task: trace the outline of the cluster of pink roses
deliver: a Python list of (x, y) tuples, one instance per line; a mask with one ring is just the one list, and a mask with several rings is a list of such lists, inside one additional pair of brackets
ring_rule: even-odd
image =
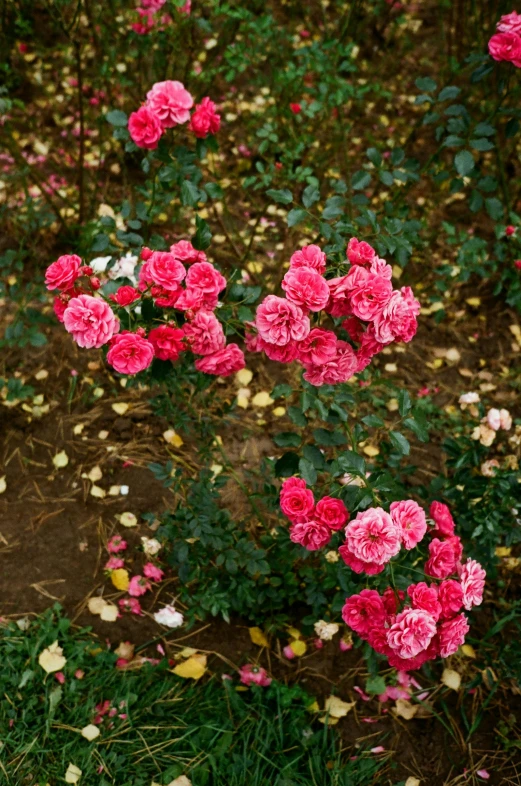
[(280, 497), (280, 505), (283, 512), (291, 522), (290, 537), (293, 542), (300, 544), (310, 551), (318, 550), (330, 542), (333, 532), (341, 529), (346, 523), (350, 515), (342, 500), (328, 496), (324, 496), (315, 504), (313, 492), (307, 488), (304, 480), (296, 477), (292, 477), (283, 481)]
[[(171, 17), (167, 14), (158, 15), (158, 13), (166, 3), (166, 0), (141, 0), (140, 4), (136, 10), (141, 21), (131, 24), (132, 30), (140, 35), (146, 35), (154, 28), (159, 29), (171, 22)], [(191, 0), (186, 0), (183, 6), (177, 7), (177, 11), (190, 16), (191, 8)]]
[(521, 15), (513, 11), (510, 13), (502, 16), (497, 25), (497, 31), (490, 39), (488, 45), (489, 52), (493, 59), (497, 61), (504, 61), (512, 63), (517, 68), (521, 68)]
[(190, 111), (194, 104), (194, 100), (191, 94), (186, 90), (181, 82), (173, 80), (168, 80), (154, 84), (147, 94), (147, 101), (136, 111), (129, 116), (128, 127), (131, 138), (138, 147), (150, 150), (156, 149), (160, 138), (167, 129), (189, 122), (188, 128), (199, 138), (203, 138), (210, 134), (216, 134), (220, 127), (220, 116), (217, 112), (215, 103), (208, 97), (203, 98), (190, 116)]
[[(149, 561), (143, 567), (142, 575), (140, 574), (132, 576), (129, 581), (127, 591), (130, 597), (122, 598), (118, 601), (121, 612), (128, 611), (137, 615), (142, 615), (141, 603), (136, 599), (152, 589), (152, 583), (158, 583), (163, 579), (164, 573), (157, 565)], [(115, 571), (124, 569), (125, 563), (124, 558), (118, 555), (127, 549), (127, 543), (120, 535), (115, 535), (107, 542), (107, 550), (111, 556), (103, 568), (110, 574)]]
[(227, 344), (223, 328), (214, 313), (217, 306), (219, 293), (226, 287), (226, 278), (208, 261), (204, 252), (196, 250), (189, 241), (180, 241), (171, 246), (168, 252), (153, 251), (144, 247), (141, 253), (142, 263), (137, 286), (124, 285), (109, 297), (117, 306), (139, 316), (142, 299), (151, 298), (156, 306), (169, 311), (168, 321), (162, 324), (120, 331), (120, 321), (107, 301), (99, 292), (101, 284), (98, 278), (92, 276), (92, 268), (82, 265), (81, 259), (75, 255), (63, 255), (46, 270), (46, 282), (48, 290), (60, 290), (54, 304), (55, 313), (80, 347), (93, 348), (108, 346), (107, 361), (117, 372), (132, 375), (149, 368), (154, 358), (175, 362), (183, 351), (190, 350), (199, 357), (194, 364), (199, 371), (214, 375), (227, 376), (245, 367), (243, 351), (235, 344)]
[[(419, 668), (424, 662), (440, 656), (445, 658), (455, 653), (464, 641), (469, 627), (463, 608), (469, 610), (482, 602), (486, 573), (473, 558), (461, 563), (462, 549), (460, 538), (454, 534), (454, 521), (447, 506), (439, 502), (433, 502), (429, 511), (435, 525), (430, 532), (433, 537), (429, 545), (429, 557), (424, 567), (426, 577), (437, 579), (439, 583), (428, 584), (424, 581), (410, 585), (405, 592), (388, 586), (381, 596), (376, 590), (366, 589), (346, 599), (342, 614), (344, 621), (379, 653), (387, 657), (391, 666), (406, 671)], [(348, 534), (348, 543), (358, 555), (374, 562), (394, 555), (400, 544), (389, 538), (389, 529), (382, 538), (382, 511), (378, 508), (379, 513), (374, 527), (367, 526), (359, 539), (352, 543)], [(407, 531), (412, 534), (412, 542), (421, 539), (420, 532), (425, 530), (415, 509), (407, 514), (403, 505), (411, 506), (407, 503), (392, 503), (402, 508), (391, 507), (391, 513), (400, 528), (412, 521)], [(365, 511), (372, 517), (375, 511)], [(370, 573), (380, 570), (365, 570)]]
[[(324, 277), (327, 262), (325, 253), (316, 245), (309, 245), (295, 252), (290, 259), (290, 267), (282, 282), (285, 298), (269, 294), (258, 307), (253, 325), (257, 332), (246, 339), (250, 351), (263, 351), (270, 359), (285, 363), (299, 361), (305, 368), (304, 379), (316, 386), (346, 382), (356, 373), (366, 368), (373, 356), (394, 341), (408, 342), (415, 336), (420, 305), (408, 286), (394, 291), (391, 281), (392, 269), (367, 242), (352, 237), (347, 248), (347, 261), (350, 265), (349, 273), (328, 280)], [(324, 312), (341, 323), (333, 323), (337, 330), (320, 327)], [(345, 333), (347, 340), (337, 337), (338, 327)]]

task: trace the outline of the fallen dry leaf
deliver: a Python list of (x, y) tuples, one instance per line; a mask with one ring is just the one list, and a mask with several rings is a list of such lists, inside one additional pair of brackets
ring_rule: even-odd
[(173, 673), (184, 678), (196, 680), (200, 679), (204, 674), (206, 670), (206, 665), (207, 659), (205, 655), (201, 654), (193, 655), (183, 662), (179, 664), (173, 669)]
[(258, 627), (249, 627), (249, 632), (252, 643), (262, 647), (269, 647), (269, 643), (265, 635), (262, 630)]
[(357, 702), (346, 702), (340, 699), (339, 697), (331, 695), (325, 701), (324, 710), (329, 713), (330, 717), (337, 718), (345, 717), (353, 708)]
[(395, 707), (393, 708), (393, 712), (396, 716), (401, 717), (407, 720), (411, 720), (417, 713), (420, 705), (413, 704), (407, 700), (403, 699), (397, 699)]
[(442, 673), (441, 682), (448, 687), (453, 690), (458, 691), (461, 685), (461, 675), (454, 670), (446, 668)]

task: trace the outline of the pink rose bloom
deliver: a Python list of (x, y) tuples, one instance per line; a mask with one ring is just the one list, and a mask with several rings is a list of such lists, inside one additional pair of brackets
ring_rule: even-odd
[(245, 360), (243, 352), (235, 343), (226, 345), (223, 349), (199, 359), (194, 363), (197, 370), (208, 374), (225, 377), (237, 372), (245, 367)]
[(186, 15), (190, 15), (191, 11), (191, 4), (192, 0), (186, 0), (186, 1), (183, 6), (178, 6), (177, 8), (178, 12)]
[(134, 575), (130, 580), (128, 590), (129, 595), (133, 597), (137, 597), (142, 595), (151, 589), (151, 584), (147, 579), (140, 575)]
[(425, 573), (430, 576), (440, 579), (446, 578), (455, 571), (457, 561), (453, 544), (449, 540), (441, 541), (437, 538), (434, 538), (429, 545), (429, 558), (425, 565)]
[(209, 134), (215, 134), (220, 130), (221, 116), (217, 113), (215, 103), (208, 97), (204, 97), (200, 104), (196, 105), (195, 109), (191, 117), (188, 129), (194, 133), (197, 138), (204, 138)]
[(436, 621), (426, 610), (407, 608), (397, 615), (396, 620), (387, 633), (387, 640), (390, 648), (401, 658), (406, 659), (413, 658), (428, 647), (436, 632)]
[(346, 382), (356, 373), (358, 366), (357, 356), (350, 344), (341, 340), (337, 340), (336, 347), (336, 355), (325, 363), (319, 366), (312, 364), (308, 365), (304, 374), (304, 379), (315, 386), (320, 386), (324, 384), (338, 384)]
[(341, 557), (347, 566), (351, 568), (355, 573), (359, 574), (364, 573), (368, 575), (376, 575), (384, 570), (385, 566), (384, 562), (381, 564), (374, 562), (366, 562), (360, 559), (353, 554), (348, 546), (345, 544), (339, 547), (338, 552)]
[(382, 599), (376, 590), (364, 589), (359, 594), (355, 594), (347, 598), (342, 610), (342, 617), (345, 623), (353, 630), (361, 636), (366, 636), (371, 628), (383, 628), (386, 615)]
[(391, 616), (396, 615), (399, 606), (403, 601), (405, 597), (405, 592), (391, 587), (387, 587), (382, 596), (383, 603), (387, 614)]
[(437, 638), (434, 637), (426, 650), (422, 651), (416, 656), (412, 658), (402, 658), (394, 651), (390, 647), (385, 654), (388, 658), (390, 667), (405, 671), (418, 670), (426, 661), (434, 659), (438, 657)]
[(441, 623), (438, 633), (439, 637), (439, 647), (441, 657), (445, 658), (457, 652), (458, 648), (464, 643), (465, 637), (470, 629), (465, 615), (462, 613), (453, 618)]
[(107, 544), (107, 551), (110, 553), (116, 553), (120, 551), (126, 550), (128, 544), (122, 537), (118, 535), (113, 535), (110, 539)]
[(512, 417), (507, 409), (502, 408), (499, 413), (500, 415), (500, 425), (501, 429), (508, 430), (512, 427)]
[(441, 618), (444, 619), (452, 618), (461, 608), (463, 604), (463, 591), (461, 585), (457, 580), (450, 579), (442, 581), (438, 588), (438, 598), (441, 605)]
[(324, 524), (332, 530), (336, 531), (344, 527), (349, 517), (349, 513), (343, 501), (329, 496), (324, 496), (316, 505), (314, 516), (317, 521)]
[[(388, 629), (382, 625), (381, 627), (371, 627), (365, 636), (364, 634), (365, 639), (376, 652), (389, 657), (392, 652), (387, 641), (387, 633)], [(368, 696), (365, 700), (369, 700)]]
[(270, 343), (283, 346), (292, 341), (302, 341), (310, 333), (310, 321), (301, 308), (286, 299), (273, 295), (268, 295), (258, 307), (256, 313), (255, 325), (261, 338)]
[(454, 535), (455, 524), (453, 518), (447, 505), (438, 501), (433, 501), (430, 506), (429, 513), (436, 525), (435, 533), (440, 535), (443, 537), (448, 537)]
[(208, 297), (216, 300), (219, 293), (226, 288), (226, 279), (220, 272), (216, 270), (212, 264), (207, 262), (196, 262), (189, 268), (186, 279), (186, 286), (200, 291), (203, 295), (203, 299)]
[(402, 288), (402, 290), (392, 292), (391, 297), (381, 312), (374, 317), (374, 329), (376, 339), (385, 345), (395, 340), (409, 343), (417, 332), (417, 321), (416, 317), (420, 310), (420, 303), (412, 296), (404, 295), (403, 290), (407, 289), (411, 292), (410, 288)]
[(149, 109), (154, 113), (159, 120), (163, 128), (170, 128), (176, 125), (188, 122), (190, 118), (190, 110), (193, 105), (193, 98), (180, 82), (168, 80), (166, 81), (155, 83), (147, 95)]
[(207, 262), (207, 255), (202, 251), (196, 250), (190, 241), (182, 240), (170, 246), (170, 252), (174, 254), (175, 258), (181, 262), (189, 265), (195, 262)]
[(384, 564), (400, 551), (400, 532), (393, 522), (392, 517), (380, 507), (375, 507), (359, 513), (346, 527), (346, 544), (355, 557), (365, 562), (374, 562), (378, 564)]
[(154, 357), (154, 347), (152, 343), (146, 339), (135, 333), (124, 332), (114, 338), (107, 354), (107, 361), (118, 373), (134, 375), (144, 370), (150, 366)]
[(268, 358), (277, 362), (290, 363), (298, 358), (299, 350), (299, 344), (292, 341), (282, 347), (275, 345), (263, 341), (259, 336), (259, 342), (262, 349)]
[(181, 290), (175, 301), (175, 308), (182, 311), (196, 311), (204, 307), (206, 310), (212, 310), (217, 306), (218, 300), (218, 294), (210, 296), (206, 295), (200, 290), (193, 287), (189, 287), (184, 290)]
[(372, 262), (376, 255), (375, 251), (366, 241), (359, 241), (354, 237), (350, 239), (347, 248), (347, 257), (352, 265), (356, 265), (369, 266)]
[(164, 576), (164, 572), (154, 564), (149, 562), (144, 565), (143, 570), (144, 576), (154, 582), (160, 582)]
[(63, 323), (64, 319), (64, 314), (66, 309), (68, 305), (69, 299), (65, 300), (61, 297), (55, 297), (53, 301), (53, 310), (56, 316), (60, 323)]
[(327, 544), (331, 538), (331, 531), (327, 526), (320, 522), (316, 521), (306, 521), (292, 524), (289, 531), (291, 541), (301, 545), (310, 551), (318, 550)]
[(124, 285), (118, 289), (116, 293), (110, 295), (110, 299), (120, 307), (124, 307), (128, 306), (137, 300), (140, 299), (141, 295), (139, 291), (130, 285)]
[(110, 307), (104, 300), (88, 295), (80, 295), (70, 300), (64, 312), (63, 323), (66, 330), (71, 333), (78, 346), (85, 348), (99, 348), (108, 342), (119, 329), (119, 322)]
[(498, 32), (507, 33), (513, 33), (521, 35), (521, 15), (513, 11), (511, 13), (501, 16), (501, 17), (497, 25)]
[(142, 610), (139, 601), (135, 598), (122, 598), (117, 602), (120, 607), (121, 611), (128, 611), (136, 615), (142, 616)]
[(466, 610), (470, 610), (473, 606), (480, 605), (483, 599), (483, 593), (485, 582), (486, 572), (476, 560), (468, 559), (459, 572), (463, 596), (463, 605)]
[(141, 4), (142, 8), (155, 13), (165, 4), (166, 0), (141, 0)]
[(438, 599), (438, 594), (437, 589), (433, 584), (430, 588), (424, 581), (408, 587), (407, 592), (411, 600), (412, 607), (415, 609), (422, 609), (426, 611), (433, 617), (436, 622), (439, 619), (442, 609), (441, 605)]
[(108, 571), (116, 570), (120, 569), (124, 567), (124, 559), (115, 557), (111, 557), (105, 564), (104, 569)]
[(158, 142), (162, 135), (163, 129), (160, 121), (156, 114), (147, 106), (142, 106), (137, 111), (132, 113), (129, 118), (128, 125), (129, 134), (134, 142), (138, 147), (150, 150), (156, 149)]
[(167, 360), (176, 361), (179, 357), (181, 352), (185, 350), (186, 346), (184, 342), (184, 330), (167, 325), (161, 325), (151, 330), (148, 336), (148, 341), (153, 345), (155, 357), (161, 360)]
[(327, 263), (326, 254), (316, 245), (312, 244), (294, 252), (290, 259), (290, 268), (295, 269), (307, 267), (314, 269), (317, 273), (322, 274), (325, 272)]
[(521, 37), (515, 33), (509, 32), (501, 32), (493, 35), (488, 42), (488, 47), (489, 53), (494, 60), (511, 62), (515, 67), (521, 67)]
[(491, 408), (487, 413), (486, 418), (486, 422), (489, 427), (490, 428), (495, 431), (499, 430), (501, 426), (501, 418), (499, 409), (495, 408)]
[[(310, 489), (307, 489), (305, 482), (297, 478), (290, 478), (283, 482), (280, 497), (280, 506), (282, 511), (291, 522), (299, 522), (308, 520), (313, 513), (315, 503), (313, 493)], [(292, 482), (289, 481), (298, 481), (298, 483)]]
[(375, 257), (371, 263), (369, 270), (372, 274), (382, 277), (391, 281), (392, 277), (392, 268), (385, 260), (378, 257)]
[(45, 278), (45, 283), (48, 290), (52, 290), (56, 289), (65, 290), (71, 289), (80, 274), (80, 270), (82, 263), (80, 258), (76, 255), (62, 255), (46, 269)]
[(390, 512), (392, 520), (400, 532), (401, 542), (407, 550), (414, 548), (423, 538), (427, 530), (426, 516), (424, 511), (414, 500), (404, 500), (406, 501), (393, 502), (390, 507)]
[(353, 315), (365, 321), (372, 321), (385, 307), (389, 301), (392, 293), (392, 283), (386, 278), (372, 273), (364, 267), (358, 265), (352, 267), (347, 276), (346, 286), (348, 291)]
[(192, 321), (185, 323), (184, 328), (184, 334), (190, 346), (192, 352), (202, 355), (210, 355), (224, 348), (226, 344), (226, 340), (222, 326), (220, 322), (212, 312), (202, 310), (197, 312)]
[(155, 251), (146, 263), (146, 276), (156, 284), (167, 290), (178, 291), (179, 285), (186, 275), (186, 270), (182, 263), (170, 252), (159, 252)]
[(281, 285), (282, 289), (286, 292), (287, 299), (299, 306), (306, 308), (314, 312), (317, 312), (325, 308), (329, 300), (329, 289), (326, 280), (317, 272), (313, 268), (307, 267), (290, 268), (285, 275)]
[(334, 331), (318, 328), (313, 328), (305, 339), (297, 344), (298, 352), (298, 360), (304, 365), (308, 365), (321, 366), (336, 356), (336, 349), (337, 339)]
[(330, 292), (330, 299), (326, 309), (327, 313), (336, 318), (344, 316), (350, 316), (352, 312), (349, 287), (348, 286), (348, 277), (346, 275), (327, 280), (327, 284)]
[(262, 667), (251, 664), (246, 664), (239, 670), (240, 682), (248, 686), (254, 684), (263, 687), (269, 686), (273, 680), (268, 675), (266, 670)]
[(183, 293), (183, 289), (179, 285), (177, 289), (165, 289), (161, 287), (154, 286), (151, 290), (151, 293), (154, 299), (155, 305), (162, 308), (177, 308), (177, 304), (181, 294)]

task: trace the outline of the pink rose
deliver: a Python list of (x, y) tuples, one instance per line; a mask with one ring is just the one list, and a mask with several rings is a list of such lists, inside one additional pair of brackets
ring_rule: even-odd
[(48, 290), (52, 290), (56, 289), (65, 290), (71, 289), (79, 276), (82, 263), (80, 258), (76, 255), (62, 255), (46, 269), (45, 278), (46, 286)]
[(144, 565), (143, 569), (143, 573), (145, 577), (150, 579), (151, 581), (158, 582), (162, 580), (164, 573), (162, 570), (152, 563), (149, 562)]
[(212, 264), (208, 262), (196, 262), (189, 268), (186, 279), (186, 284), (187, 288), (198, 290), (202, 293), (204, 302), (208, 301), (214, 303), (210, 308), (214, 308), (217, 303), (219, 293), (226, 288), (226, 279), (220, 272), (216, 270)]
[(330, 292), (330, 299), (326, 309), (327, 313), (336, 318), (344, 316), (350, 316), (352, 312), (348, 282), (348, 277), (347, 275), (327, 280), (327, 284)]
[(387, 614), (391, 616), (396, 615), (399, 606), (403, 601), (405, 597), (404, 591), (391, 587), (387, 587), (382, 596), (383, 603)]
[(138, 147), (150, 150), (156, 149), (158, 142), (162, 135), (163, 131), (161, 123), (159, 119), (153, 111), (146, 106), (142, 106), (137, 111), (132, 113), (129, 118), (128, 125), (129, 134), (134, 142)]
[(166, 81), (155, 83), (147, 95), (149, 109), (156, 115), (164, 129), (174, 127), (175, 125), (187, 122), (190, 118), (190, 110), (193, 105), (193, 98), (180, 82), (168, 80)]
[(501, 421), (500, 410), (496, 408), (492, 408), (488, 410), (486, 417), (486, 422), (490, 429), (497, 431), (501, 428)]
[(159, 252), (154, 252), (146, 263), (146, 274), (148, 278), (152, 280), (154, 284), (158, 285), (167, 290), (178, 291), (179, 285), (186, 275), (186, 270), (182, 263), (170, 252)]
[(64, 314), (69, 302), (70, 298), (65, 299), (61, 296), (54, 298), (53, 303), (53, 310), (56, 316), (60, 323), (63, 323), (64, 319)]
[(387, 640), (390, 648), (401, 658), (406, 659), (413, 658), (428, 647), (436, 632), (436, 621), (426, 610), (407, 608), (397, 615), (396, 620), (387, 633)]
[(347, 248), (347, 257), (352, 264), (355, 265), (369, 266), (372, 262), (376, 255), (375, 251), (366, 241), (359, 241), (354, 237), (350, 239)]
[(501, 32), (493, 35), (488, 42), (488, 47), (489, 53), (494, 60), (511, 62), (516, 67), (521, 67), (521, 37), (515, 33), (509, 32)]
[(110, 295), (110, 299), (120, 307), (125, 307), (138, 300), (141, 296), (140, 291), (129, 285), (124, 285), (117, 290), (114, 294)]
[(430, 576), (440, 579), (444, 579), (454, 572), (456, 565), (456, 557), (453, 544), (449, 540), (441, 541), (437, 538), (434, 538), (429, 545), (429, 558), (425, 565), (425, 573)]
[(205, 309), (212, 310), (217, 306), (218, 300), (218, 295), (210, 296), (206, 295), (200, 290), (193, 287), (189, 287), (182, 291), (181, 289), (175, 301), (175, 308), (182, 311), (196, 311), (204, 307)]
[(268, 675), (266, 670), (262, 667), (250, 664), (245, 664), (239, 671), (241, 684), (242, 683), (248, 686), (254, 684), (263, 687), (271, 685), (272, 679)]
[(190, 241), (182, 240), (170, 246), (170, 252), (174, 254), (175, 258), (181, 262), (189, 265), (195, 262), (207, 262), (207, 255), (202, 251), (196, 250)]
[(264, 341), (258, 336), (259, 343), (268, 358), (277, 362), (290, 363), (298, 358), (299, 350), (299, 345), (295, 342), (291, 341), (284, 346), (278, 346)]
[(438, 594), (437, 589), (433, 584), (430, 588), (424, 581), (408, 587), (407, 592), (411, 600), (412, 607), (416, 609), (422, 609), (428, 612), (437, 622), (443, 609), (438, 599)]
[(521, 15), (513, 11), (511, 13), (501, 16), (501, 17), (497, 25), (497, 31), (504, 33), (513, 33), (521, 35)]
[[(394, 291), (382, 311), (374, 317), (374, 330), (376, 339), (383, 344), (388, 344), (395, 340), (409, 343), (416, 333), (417, 327), (416, 317), (420, 310), (420, 304), (412, 295), (410, 288), (402, 288), (402, 291)], [(404, 290), (409, 291), (404, 294)]]
[(470, 610), (473, 606), (482, 604), (485, 582), (486, 572), (477, 561), (469, 558), (459, 571), (459, 573), (463, 596), (463, 605), (465, 609)]
[(364, 638), (372, 628), (378, 628), (383, 627), (386, 615), (382, 599), (376, 590), (364, 589), (359, 594), (355, 594), (347, 598), (342, 610), (342, 617), (345, 623), (353, 630)]
[(325, 272), (327, 262), (326, 255), (317, 245), (311, 244), (293, 253), (290, 259), (290, 266), (292, 269), (296, 269), (304, 267), (309, 267), (315, 270), (317, 273), (322, 274)]
[(195, 108), (190, 120), (188, 128), (199, 138), (205, 138), (209, 133), (215, 134), (219, 131), (221, 120), (221, 116), (217, 113), (215, 104), (209, 97), (205, 97)]
[(63, 323), (67, 331), (71, 333), (78, 346), (86, 348), (99, 348), (108, 342), (119, 329), (119, 323), (111, 309), (104, 300), (88, 295), (80, 295), (70, 300), (63, 316)]
[(142, 615), (142, 610), (139, 601), (135, 598), (122, 598), (117, 602), (120, 607), (121, 611), (128, 611), (134, 614), (138, 615)]
[(448, 537), (454, 534), (455, 524), (453, 518), (447, 505), (438, 501), (433, 501), (430, 506), (429, 513), (436, 525), (436, 534), (439, 534), (443, 537)]
[(232, 343), (226, 346), (222, 349), (212, 354), (199, 359), (195, 363), (196, 369), (204, 373), (225, 377), (237, 372), (245, 367), (245, 359), (242, 351), (236, 344)]
[[(315, 503), (313, 493), (306, 485), (304, 481), (296, 478), (290, 478), (283, 482), (280, 497), (280, 506), (283, 513), (293, 522), (298, 522), (308, 520), (311, 516), (313, 512)], [(291, 481), (299, 481), (298, 483), (290, 482)]]
[(289, 531), (291, 541), (301, 545), (310, 551), (318, 550), (327, 544), (331, 538), (331, 530), (325, 525), (317, 521), (306, 521), (292, 524)]
[(181, 295), (184, 291), (180, 285), (175, 289), (165, 289), (162, 287), (155, 286), (151, 288), (151, 293), (154, 299), (155, 305), (162, 308), (177, 308), (178, 301)]
[(359, 318), (365, 321), (372, 321), (385, 307), (389, 301), (392, 293), (392, 284), (387, 278), (375, 274), (360, 265), (352, 267), (347, 276), (346, 286), (349, 295), (352, 313)]
[(120, 551), (126, 550), (128, 543), (119, 535), (115, 535), (110, 538), (107, 544), (107, 551), (110, 553), (117, 553)]
[(465, 615), (462, 613), (453, 618), (441, 623), (438, 633), (439, 637), (439, 647), (441, 657), (445, 658), (457, 652), (458, 648), (464, 643), (465, 637), (470, 629)]
[(202, 355), (210, 355), (224, 348), (226, 344), (226, 340), (222, 326), (219, 321), (212, 312), (202, 310), (197, 312), (192, 321), (185, 323), (184, 328), (184, 334), (190, 346), (192, 352)]
[(107, 362), (119, 373), (132, 375), (144, 370), (149, 367), (152, 362), (154, 355), (154, 347), (152, 343), (139, 335), (126, 331), (114, 337), (107, 355)]
[(147, 579), (140, 575), (136, 575), (131, 578), (129, 584), (128, 590), (128, 594), (133, 597), (137, 597), (142, 595), (151, 589), (151, 584)]
[(317, 312), (325, 308), (329, 300), (329, 289), (326, 280), (312, 268), (308, 267), (298, 267), (296, 268), (291, 268), (285, 275), (281, 285), (282, 289), (286, 292), (287, 299), (299, 306), (306, 308), (314, 312)]
[(453, 617), (461, 608), (463, 604), (463, 591), (460, 583), (452, 579), (442, 581), (438, 588), (438, 598), (441, 605), (441, 619), (447, 619)]
[(179, 357), (181, 352), (185, 350), (184, 337), (184, 330), (167, 325), (160, 325), (149, 332), (148, 337), (148, 341), (153, 345), (155, 357), (161, 360), (167, 360), (176, 361)]
[(347, 566), (351, 568), (355, 573), (359, 574), (364, 573), (368, 575), (376, 575), (384, 570), (385, 566), (385, 563), (380, 564), (375, 562), (365, 562), (354, 555), (348, 546), (345, 544), (339, 547), (338, 552), (341, 557)]
[(303, 376), (311, 385), (320, 386), (324, 384), (337, 384), (346, 382), (356, 373), (358, 366), (357, 357), (352, 347), (346, 342), (337, 339), (336, 346), (336, 353), (334, 357), (321, 365), (308, 364), (306, 370)]
[(380, 507), (375, 507), (359, 513), (346, 527), (346, 544), (355, 557), (364, 562), (372, 562), (383, 565), (400, 551), (400, 532), (393, 522), (392, 517)]
[(257, 308), (255, 325), (261, 338), (270, 343), (283, 346), (292, 341), (302, 341), (310, 333), (310, 321), (301, 308), (286, 299), (269, 294)]
[(115, 557), (110, 557), (104, 566), (104, 569), (108, 571), (116, 570), (120, 569), (124, 567), (124, 559)]
[(330, 529), (336, 531), (344, 527), (349, 517), (349, 513), (345, 505), (342, 500), (326, 496), (317, 503), (314, 515), (315, 519), (321, 523), (325, 524)]
[(423, 538), (427, 530), (426, 516), (424, 511), (414, 500), (404, 500), (406, 501), (393, 502), (390, 507), (390, 512), (392, 520), (400, 532), (401, 541), (407, 550), (414, 548)]
[(337, 339), (334, 331), (317, 328), (313, 328), (305, 339), (298, 343), (298, 360), (304, 365), (308, 365), (321, 366), (336, 356), (336, 349)]

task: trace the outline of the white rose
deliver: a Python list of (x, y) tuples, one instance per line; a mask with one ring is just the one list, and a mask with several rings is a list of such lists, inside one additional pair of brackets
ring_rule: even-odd
[(170, 628), (176, 628), (181, 626), (184, 621), (183, 615), (179, 612), (177, 612), (173, 606), (166, 606), (153, 615), (156, 622)]

